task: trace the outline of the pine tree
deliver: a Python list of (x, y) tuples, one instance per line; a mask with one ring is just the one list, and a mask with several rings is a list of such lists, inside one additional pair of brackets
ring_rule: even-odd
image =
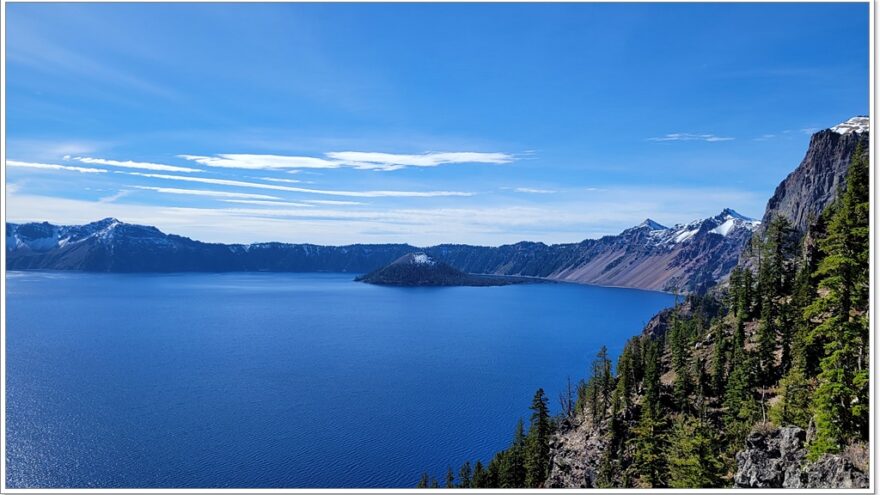
[(474, 488), (488, 488), (488, 475), (483, 466), (481, 461), (477, 460), (474, 467), (472, 478), (472, 482), (471, 486)]
[(778, 402), (770, 409), (770, 417), (773, 422), (780, 426), (794, 425), (804, 428), (808, 428), (811, 416), (810, 411), (810, 385), (802, 366), (793, 366), (789, 371), (780, 381), (778, 393)]
[(724, 411), (723, 416), (725, 430), (732, 448), (738, 449), (759, 414), (758, 407), (753, 394), (755, 381), (755, 361), (751, 354), (744, 349), (735, 352), (723, 400)]
[(727, 338), (725, 334), (723, 324), (717, 323), (714, 329), (714, 343), (712, 368), (711, 385), (712, 390), (715, 396), (721, 396), (723, 392), (724, 381), (727, 362), (727, 358), (729, 351)]
[(455, 485), (455, 480), (452, 468), (449, 466), (446, 474), (445, 481), (445, 487), (448, 488), (453, 488)]
[(655, 411), (656, 407), (646, 403), (642, 408), (641, 415), (638, 424), (632, 429), (633, 435), (632, 441), (633, 447), (633, 469), (641, 484), (648, 487), (664, 487), (666, 483), (666, 458), (665, 451), (666, 437), (664, 429), (665, 424)]
[(458, 488), (471, 488), (471, 471), (470, 462), (466, 461), (461, 467), (459, 471), (459, 481)]
[(527, 440), (524, 431), (524, 425), (521, 417), (517, 423), (512, 444), (509, 449), (502, 465), (501, 484), (501, 488), (524, 488), (526, 477), (526, 456)]
[(724, 466), (720, 459), (716, 449), (719, 443), (713, 427), (696, 418), (685, 415), (678, 415), (673, 423), (668, 454), (669, 466), (669, 486), (675, 488), (704, 488), (721, 486), (721, 478), (724, 471)]
[(643, 379), (644, 399), (642, 405), (642, 409), (649, 408), (655, 416), (659, 413), (660, 397), (660, 376), (659, 351), (657, 343), (653, 340), (648, 340), (643, 347), (644, 351), (643, 365), (645, 371)]
[(527, 439), (526, 476), (525, 482), (527, 487), (540, 487), (546, 478), (549, 465), (549, 449), (550, 423), (547, 400), (543, 389), (538, 389), (533, 399), (531, 407), (532, 412), (530, 426)]
[(429, 475), (425, 472), (423, 472), (417, 485), (417, 488), (428, 488), (429, 480)]
[(820, 241), (820, 248), (825, 257), (820, 261), (816, 275), (819, 279), (819, 288), (825, 292), (809, 306), (804, 314), (816, 324), (809, 336), (811, 340), (822, 340), (826, 342), (812, 408), (815, 416), (816, 436), (810, 447), (810, 454), (813, 459), (826, 452), (839, 452), (848, 440), (855, 438), (867, 438), (868, 422), (868, 389), (870, 376), (868, 368), (868, 323), (867, 310), (869, 279), (869, 217), (868, 158), (860, 145), (853, 156), (847, 176), (846, 190), (832, 208), (826, 237)]

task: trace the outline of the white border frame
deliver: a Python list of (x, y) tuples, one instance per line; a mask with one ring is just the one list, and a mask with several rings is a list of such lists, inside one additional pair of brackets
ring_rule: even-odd
[[(0, 493), (21, 494), (68, 494), (121, 493), (130, 494), (165, 493), (201, 494), (210, 493), (232, 494), (237, 493), (270, 494), (293, 493), (424, 493), (441, 492), (449, 489), (388, 488), (370, 489), (325, 489), (307, 488), (285, 489), (96, 489), (7, 489), (6, 484), (6, 271), (6, 166), (6, 9), (7, 3), (72, 3), (47, 0), (13, 1), (2, 0), (0, 15), (3, 23), (0, 59), (0, 114), (0, 178), (3, 182), (3, 193), (0, 197), (0, 210), (3, 216), (3, 235), (0, 239), (0, 272), (3, 290), (0, 294), (0, 412), (0, 455)], [(875, 392), (877, 374), (875, 364), (878, 351), (875, 345), (876, 323), (875, 314), (875, 271), (877, 264), (876, 240), (878, 236), (876, 229), (876, 140), (874, 136), (876, 112), (875, 86), (876, 52), (875, 23), (876, 19), (875, 0), (776, 0), (772, 3), (869, 3), (869, 45), (870, 169), (870, 196), (873, 204), (870, 210), (870, 296), (870, 363), (872, 374), (870, 385), (870, 412), (871, 416), (869, 436), (870, 464), (870, 489), (802, 489), (798, 490), (772, 489), (546, 489), (555, 493), (746, 493), (754, 494), (783, 492), (813, 494), (846, 493), (875, 493), (876, 457), (875, 435), (877, 424)], [(770, 3), (761, 1), (743, 2), (735, 0), (715, 0), (704, 2), (697, 0), (678, 0), (667, 2), (656, 0), (627, 1), (623, 0), (602, 0), (602, 3)], [(536, 489), (453, 489), (455, 493), (534, 493)], [(141, 2), (130, 2), (126, 0), (89, 0), (82, 3), (177, 3), (173, 0), (145, 0)], [(189, 0), (189, 3), (249, 3), (233, 0)], [(541, 3), (528, 0), (487, 0), (492, 3)], [(298, 3), (282, 0), (261, 0), (261, 3)], [(576, 0), (557, 0), (556, 3), (592, 3)], [(327, 3), (352, 3), (351, 0), (323, 0)], [(413, 3), (405, 0), (389, 0), (381, 3)], [(442, 0), (451, 3), (465, 3), (469, 0)], [(412, 0), (418, 3), (434, 3), (420, 0)]]

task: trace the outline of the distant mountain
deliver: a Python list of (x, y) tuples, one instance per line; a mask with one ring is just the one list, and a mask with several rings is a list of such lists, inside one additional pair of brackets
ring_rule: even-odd
[[(526, 242), (497, 247), (442, 245), (424, 249), (425, 253), (466, 273), (537, 277), (574, 282), (652, 289), (694, 290), (724, 275), (736, 262), (735, 253), (741, 249), (757, 222), (728, 209), (714, 217), (668, 228), (650, 220), (616, 235), (574, 244), (550, 245)], [(110, 218), (80, 226), (55, 226), (47, 223), (7, 224), (7, 268), (12, 269), (44, 269), (121, 272), (218, 271), (325, 271), (361, 273), (371, 271), (418, 249), (405, 244), (359, 245), (335, 247), (304, 244), (265, 243), (245, 245), (204, 243), (180, 236), (164, 234), (154, 227), (132, 225)]]
[(716, 216), (670, 227), (666, 227), (650, 219), (617, 235), (585, 240), (574, 244), (546, 245), (542, 243), (522, 243), (494, 248), (459, 245), (442, 245), (427, 249), (428, 253), (466, 272), (505, 275), (534, 276), (563, 281), (591, 284), (659, 290), (700, 291), (725, 276), (737, 262), (739, 253), (748, 242), (752, 232), (760, 223), (726, 208)]
[[(493, 247), (446, 244), (422, 249), (425, 254), (465, 273), (545, 278), (553, 280), (659, 290), (699, 290), (725, 275), (736, 262), (738, 253), (758, 223), (727, 208), (714, 217), (668, 228), (650, 219), (617, 235), (570, 244), (549, 245), (532, 242)], [(82, 226), (58, 226), (47, 223), (7, 224), (7, 268), (11, 270), (41, 269), (104, 272), (246, 271), (367, 273), (421, 249), (405, 244), (323, 246), (308, 244), (262, 243), (246, 245), (206, 243), (163, 233), (154, 227), (128, 224), (111, 217)]]
[(476, 275), (463, 272), (422, 252), (404, 255), (388, 265), (354, 280), (362, 282), (381, 285), (410, 286), (495, 286), (534, 282), (541, 280), (521, 277), (503, 277), (484, 275)]

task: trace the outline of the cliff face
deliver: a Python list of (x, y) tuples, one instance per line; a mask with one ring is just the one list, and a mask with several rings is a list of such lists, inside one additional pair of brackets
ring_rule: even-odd
[(849, 162), (858, 144), (862, 143), (867, 146), (869, 136), (866, 117), (856, 117), (838, 126), (815, 133), (811, 138), (807, 153), (798, 167), (781, 182), (768, 202), (762, 223), (766, 226), (773, 216), (781, 215), (789, 219), (799, 231), (804, 232), (807, 228), (811, 218), (815, 218), (836, 198), (839, 191), (844, 184)]

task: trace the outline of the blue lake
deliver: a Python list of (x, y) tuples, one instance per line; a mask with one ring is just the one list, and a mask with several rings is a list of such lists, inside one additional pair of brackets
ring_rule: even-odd
[(9, 272), (7, 279), (7, 486), (16, 488), (65, 487), (413, 487), (424, 470), (440, 479), (450, 464), (456, 470), (464, 460), (487, 459), (510, 442), (517, 418), (528, 419), (530, 401), (537, 388), (544, 387), (555, 410), (567, 378), (582, 379), (599, 347), (606, 343), (614, 356), (656, 311), (673, 303), (672, 295), (644, 291), (561, 284), (444, 288), (392, 288), (353, 283), (351, 274), (211, 274), (125, 275)]

